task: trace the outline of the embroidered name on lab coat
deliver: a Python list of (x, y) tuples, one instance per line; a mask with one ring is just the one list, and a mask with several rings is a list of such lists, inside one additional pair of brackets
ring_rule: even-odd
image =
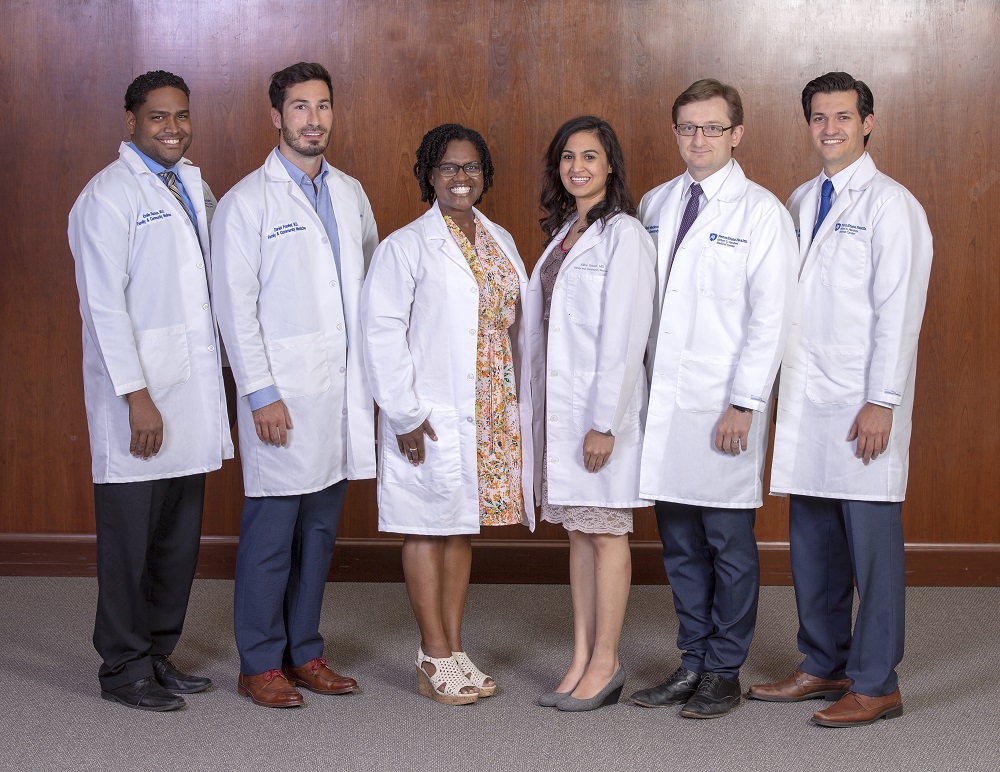
[(864, 226), (839, 222), (834, 225), (834, 230), (837, 234), (852, 236), (867, 230), (868, 229)]
[(268, 240), (299, 231), (305, 231), (307, 226), (302, 226), (296, 221), (293, 222), (280, 225), (274, 227), (271, 233), (267, 235)]
[(727, 236), (715, 233), (711, 233), (709, 236), (709, 241), (718, 246), (724, 246), (733, 248), (743, 244), (747, 244), (748, 240), (743, 238)]
[(577, 270), (593, 273), (606, 274), (607, 272), (607, 267), (605, 263), (590, 262), (586, 263), (581, 263), (573, 267)]
[(172, 217), (172, 214), (162, 209), (152, 211), (139, 214), (139, 217), (136, 222), (137, 227), (145, 225), (151, 222)]

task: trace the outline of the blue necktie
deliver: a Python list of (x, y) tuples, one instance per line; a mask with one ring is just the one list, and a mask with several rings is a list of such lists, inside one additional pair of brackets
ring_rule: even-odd
[(819, 212), (812, 236), (814, 238), (825, 218), (831, 209), (832, 203), (832, 195), (834, 191), (834, 187), (832, 181), (828, 179), (823, 182)]
[(672, 257), (676, 255), (676, 253), (686, 234), (696, 219), (699, 211), (700, 197), (702, 194), (702, 187), (695, 182), (690, 185), (690, 197), (683, 214), (674, 247)]

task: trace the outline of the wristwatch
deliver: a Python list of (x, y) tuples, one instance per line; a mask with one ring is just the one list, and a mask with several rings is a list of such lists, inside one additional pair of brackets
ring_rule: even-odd
[(739, 412), (744, 413), (751, 412), (751, 409), (743, 406), (733, 404), (730, 406)]

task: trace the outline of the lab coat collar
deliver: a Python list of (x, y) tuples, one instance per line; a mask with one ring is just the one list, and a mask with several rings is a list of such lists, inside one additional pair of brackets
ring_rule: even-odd
[[(182, 157), (171, 169), (180, 179), (195, 209), (194, 213), (198, 224), (199, 248), (204, 257), (208, 257), (209, 229), (207, 215), (205, 208), (205, 198), (200, 171), (189, 159)], [(119, 148), (120, 158), (136, 175), (149, 175), (150, 181), (161, 194), (167, 206), (174, 215), (188, 219), (187, 214), (180, 210), (180, 205), (159, 178), (146, 164), (140, 155), (126, 142), (122, 142)]]
[[(429, 242), (438, 242), (438, 246), (447, 257), (457, 264), (474, 280), (474, 276), (464, 255), (456, 244), (436, 200), (431, 206), (418, 220), (423, 230), (425, 239)], [(473, 213), (483, 226), (488, 230), (518, 274), (520, 283), (525, 283), (527, 279), (524, 269), (510, 256), (517, 254), (516, 246), (510, 237), (474, 206)]]
[[(120, 158), (135, 174), (147, 174), (155, 176), (137, 152), (131, 147), (129, 143), (122, 141), (119, 148)], [(179, 175), (182, 166), (194, 167), (192, 163), (187, 157), (182, 157), (171, 170)], [(194, 200), (191, 190), (188, 190), (188, 195)], [(200, 196), (200, 189), (196, 194)]]
[(830, 236), (839, 217), (851, 204), (854, 199), (869, 186), (877, 174), (877, 170), (871, 156), (864, 152), (846, 183), (845, 189), (838, 195), (815, 237), (811, 239), (811, 232), (817, 216), (821, 187), (826, 175), (822, 172), (814, 179), (811, 190), (802, 201), (798, 225), (800, 229), (800, 258), (803, 262), (802, 275), (807, 271), (819, 246)]

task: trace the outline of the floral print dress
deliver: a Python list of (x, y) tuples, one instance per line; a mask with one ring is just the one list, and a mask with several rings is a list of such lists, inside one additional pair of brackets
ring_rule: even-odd
[(521, 484), (521, 433), (509, 327), (515, 322), (520, 289), (517, 273), (497, 243), (476, 217), (476, 237), (474, 246), (453, 219), (445, 214), (444, 219), (456, 243), (468, 262), (479, 288), (479, 313), (477, 337), (476, 399), (477, 454), (480, 524), (486, 527), (523, 523), (523, 504)]

